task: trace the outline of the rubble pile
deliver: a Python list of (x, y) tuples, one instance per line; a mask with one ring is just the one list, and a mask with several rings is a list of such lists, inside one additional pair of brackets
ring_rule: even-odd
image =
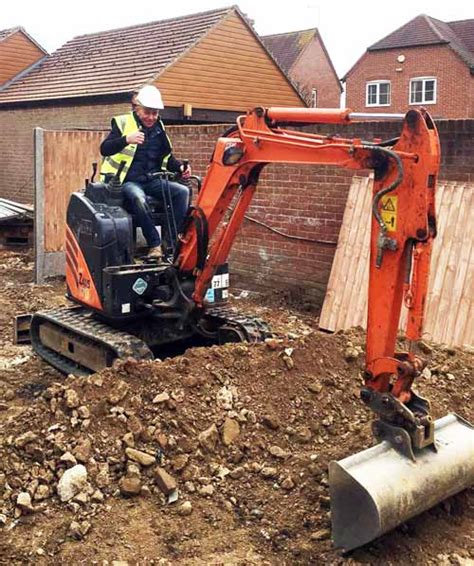
[[(156, 564), (190, 563), (194, 556), (210, 564), (216, 555), (221, 562), (255, 564), (328, 563), (387, 560), (402, 549), (407, 560), (419, 560), (419, 548), (436, 563), (468, 564), (474, 557), (474, 494), (472, 489), (443, 504), (425, 516), (414, 520), (419, 531), (416, 545), (411, 527), (404, 526), (345, 560), (331, 546), (327, 467), (330, 460), (342, 458), (372, 445), (371, 415), (359, 398), (365, 336), (359, 330), (331, 335), (319, 332), (310, 316), (254, 305), (253, 312), (269, 320), (277, 335), (262, 344), (230, 344), (219, 347), (189, 349), (183, 356), (150, 362), (117, 361), (114, 367), (88, 377), (62, 376), (32, 356), (31, 349), (6, 343), (0, 353), (0, 528), (0, 555), (16, 561), (43, 560), (45, 564), (73, 560), (103, 564), (96, 556)], [(474, 353), (469, 349), (456, 349), (425, 344), (420, 345), (433, 360), (419, 381), (419, 392), (432, 400), (435, 418), (453, 410), (473, 421)], [(433, 534), (433, 529), (460, 540), (447, 548)]]

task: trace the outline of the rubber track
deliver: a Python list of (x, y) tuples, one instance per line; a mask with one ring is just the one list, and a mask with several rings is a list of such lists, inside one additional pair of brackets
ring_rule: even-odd
[(250, 343), (262, 342), (266, 339), (272, 337), (272, 333), (268, 324), (260, 318), (248, 315), (226, 305), (222, 305), (206, 309), (205, 318), (213, 318), (217, 319), (227, 326), (235, 326), (243, 331), (246, 339)]
[[(145, 342), (130, 334), (113, 328), (95, 319), (93, 315), (88, 309), (80, 307), (62, 308), (36, 313), (33, 318), (31, 328), (32, 345), (35, 351), (53, 367), (66, 374), (89, 375), (94, 371), (75, 362), (43, 345), (39, 338), (39, 327), (42, 322), (48, 322), (89, 342), (97, 344), (112, 352), (116, 358), (125, 358), (130, 357), (140, 360), (153, 360), (153, 354)], [(219, 324), (235, 327), (242, 332), (246, 340), (251, 343), (262, 342), (273, 335), (267, 323), (257, 317), (246, 315), (234, 308), (223, 305), (207, 309), (204, 317), (210, 319), (216, 319)]]
[(90, 311), (81, 307), (70, 308), (62, 308), (36, 313), (32, 321), (32, 345), (36, 352), (49, 363), (63, 373), (67, 374), (72, 373), (82, 375), (87, 375), (94, 372), (41, 344), (39, 337), (39, 325), (43, 322), (49, 322), (78, 336), (86, 341), (101, 345), (106, 349), (112, 352), (118, 358), (125, 358), (130, 357), (142, 360), (148, 360), (153, 359), (153, 354), (145, 342), (128, 333), (113, 328), (95, 319)]

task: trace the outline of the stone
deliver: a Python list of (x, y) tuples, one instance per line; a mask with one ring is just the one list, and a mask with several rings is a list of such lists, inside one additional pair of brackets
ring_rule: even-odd
[(240, 427), (239, 423), (235, 420), (226, 417), (222, 430), (222, 441), (225, 446), (228, 446), (232, 444), (240, 434)]
[(103, 493), (99, 490), (95, 490), (93, 494), (91, 496), (91, 501), (96, 503), (100, 503), (104, 501), (105, 498)]
[(119, 482), (119, 488), (121, 493), (126, 496), (138, 495), (140, 492), (142, 487), (140, 478), (133, 476), (123, 476)]
[(78, 461), (83, 463), (87, 463), (90, 457), (91, 453), (91, 442), (89, 438), (82, 438), (79, 442), (73, 451), (74, 455)]
[(192, 505), (190, 501), (184, 501), (177, 509), (177, 513), (182, 516), (188, 516), (192, 514), (193, 509)]
[(89, 419), (91, 414), (90, 411), (87, 406), (80, 406), (78, 409), (78, 414), (81, 419)]
[(122, 380), (118, 380), (115, 385), (115, 390), (108, 395), (108, 400), (111, 404), (116, 405), (125, 398), (129, 391), (129, 387), (126, 382)]
[(274, 338), (268, 338), (266, 339), (265, 340), (265, 344), (268, 349), (274, 351), (278, 349), (282, 343), (282, 341)]
[(199, 494), (205, 497), (210, 497), (214, 495), (215, 489), (211, 484), (209, 484), (202, 487), (198, 490)]
[(44, 484), (40, 484), (36, 490), (35, 492), (34, 499), (36, 501), (40, 501), (46, 499), (51, 496), (51, 492), (49, 486), (48, 486)]
[(165, 391), (155, 396), (152, 402), (156, 404), (160, 404), (170, 400), (170, 398), (169, 394)]
[(286, 459), (291, 455), (278, 446), (271, 446), (269, 450), (270, 454), (276, 458), (281, 459)]
[(156, 458), (150, 454), (128, 447), (125, 451), (128, 458), (146, 467), (150, 466), (156, 463)]
[(23, 512), (33, 512), (34, 508), (33, 510), (30, 493), (26, 492), (20, 492), (17, 497), (16, 504), (19, 509)]
[(236, 480), (238, 479), (241, 479), (245, 474), (245, 468), (241, 466), (239, 467), (235, 468), (229, 472), (229, 477)]
[(77, 464), (64, 472), (59, 481), (57, 489), (61, 501), (66, 502), (70, 500), (78, 493), (87, 487), (87, 469), (81, 464)]
[(199, 434), (198, 438), (200, 446), (207, 452), (215, 452), (219, 439), (219, 434), (217, 428), (215, 424), (213, 424), (207, 429)]
[(66, 463), (69, 466), (73, 466), (77, 464), (77, 461), (73, 454), (72, 454), (68, 451), (67, 450), (60, 458), (60, 462)]
[(321, 529), (311, 534), (310, 539), (316, 541), (325, 540), (330, 538), (331, 536), (331, 531), (328, 529)]
[(277, 430), (280, 426), (280, 424), (278, 418), (274, 415), (265, 415), (262, 419), (262, 424), (268, 428), (272, 430)]
[(14, 442), (14, 446), (17, 448), (23, 448), (25, 445), (34, 441), (38, 438), (36, 434), (31, 431), (29, 431), (25, 433), (16, 438)]
[(179, 472), (181, 472), (187, 465), (189, 461), (189, 457), (187, 454), (183, 454), (175, 457), (171, 460), (171, 465), (174, 471)]
[(129, 432), (125, 434), (122, 439), (126, 446), (132, 448), (135, 446), (135, 442), (133, 433), (131, 432)]
[(314, 393), (318, 394), (322, 391), (323, 387), (320, 383), (314, 382), (312, 382), (307, 385), (308, 390)]
[(260, 475), (266, 479), (272, 479), (277, 477), (278, 475), (278, 471), (277, 469), (273, 467), (265, 466), (260, 471)]
[(356, 348), (352, 347), (348, 347), (345, 351), (344, 357), (346, 361), (352, 361), (356, 360), (359, 356), (359, 352)]
[(111, 482), (109, 471), (109, 463), (98, 463), (98, 472), (95, 478), (96, 485), (100, 488), (104, 488), (109, 486)]
[(134, 436), (136, 438), (140, 437), (143, 433), (145, 429), (142, 422), (136, 415), (131, 415), (133, 416), (130, 416), (127, 422), (127, 428)]
[(176, 480), (165, 470), (160, 467), (155, 467), (154, 472), (155, 482), (161, 491), (167, 496), (171, 493), (176, 490), (177, 486)]
[(74, 389), (67, 389), (64, 394), (65, 398), (66, 405), (69, 409), (73, 409), (79, 407), (80, 403), (79, 397), (77, 393)]
[(293, 369), (294, 365), (294, 361), (292, 357), (285, 355), (281, 357), (282, 358), (288, 370), (289, 370)]
[(295, 488), (295, 484), (291, 476), (286, 477), (281, 484), (282, 489), (289, 491)]
[(79, 522), (77, 521), (72, 521), (69, 527), (68, 535), (80, 541), (90, 531), (91, 525), (87, 520)]
[(233, 407), (233, 402), (234, 398), (232, 388), (225, 386), (218, 391), (216, 398), (217, 405), (222, 409), (227, 410), (231, 410)]

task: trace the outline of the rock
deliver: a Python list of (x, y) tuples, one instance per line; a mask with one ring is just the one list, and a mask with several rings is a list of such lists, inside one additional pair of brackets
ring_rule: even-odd
[(278, 475), (278, 471), (277, 469), (273, 467), (265, 466), (260, 471), (260, 475), (266, 479), (272, 479), (277, 477)]
[(127, 465), (127, 471), (126, 475), (130, 477), (132, 476), (139, 477), (141, 476), (141, 473), (139, 464), (128, 460)]
[(85, 419), (89, 419), (91, 414), (90, 411), (87, 406), (80, 406), (78, 409), (78, 414), (80, 418)]
[(129, 432), (125, 434), (122, 439), (126, 446), (132, 448), (135, 446), (134, 436), (132, 432)]
[(268, 428), (272, 430), (277, 430), (280, 426), (280, 424), (278, 419), (275, 415), (270, 414), (266, 415), (262, 418), (262, 424)]
[(322, 391), (323, 387), (320, 383), (314, 382), (307, 384), (307, 386), (308, 390), (314, 393), (318, 394)]
[(245, 468), (241, 466), (240, 467), (234, 468), (234, 469), (230, 471), (229, 476), (230, 478), (235, 479), (241, 479), (245, 474)]
[(66, 406), (71, 409), (73, 409), (79, 407), (80, 403), (79, 397), (77, 393), (74, 389), (67, 389), (64, 394), (65, 398)]
[(292, 357), (285, 355), (281, 357), (282, 358), (288, 370), (289, 370), (293, 369), (294, 365), (294, 361)]
[(238, 422), (230, 418), (226, 418), (222, 430), (222, 441), (225, 446), (228, 446), (233, 443), (236, 438), (240, 435), (240, 426)]
[(189, 457), (187, 454), (183, 454), (175, 457), (171, 460), (171, 464), (174, 471), (179, 472), (181, 472), (187, 465), (189, 461)]
[(73, 451), (74, 456), (76, 457), (78, 461), (83, 463), (87, 463), (90, 458), (91, 452), (91, 442), (89, 438), (82, 438), (79, 442)]
[(68, 451), (67, 450), (60, 458), (60, 462), (66, 463), (69, 466), (73, 466), (77, 464), (77, 461), (75, 457)]
[(115, 385), (114, 391), (109, 394), (108, 400), (111, 404), (116, 405), (125, 398), (128, 392), (129, 388), (128, 384), (122, 380), (118, 380)]
[(286, 477), (281, 484), (282, 489), (289, 491), (295, 488), (295, 484), (291, 476)]
[(95, 478), (96, 485), (100, 488), (104, 488), (109, 486), (111, 482), (109, 472), (109, 463), (98, 463), (98, 472)]
[(32, 506), (31, 497), (29, 493), (27, 492), (20, 492), (17, 497), (16, 504), (19, 509), (23, 512), (33, 512), (34, 510)]
[(0, 527), (5, 525), (7, 522), (7, 516), (4, 514), (0, 514)]
[(99, 490), (95, 490), (93, 494), (91, 496), (91, 501), (96, 503), (100, 503), (104, 501), (105, 498), (103, 493)]
[(217, 428), (215, 424), (199, 434), (198, 439), (201, 446), (206, 452), (215, 452), (219, 439), (219, 434)]
[(31, 431), (29, 431), (25, 433), (16, 438), (14, 442), (14, 446), (17, 448), (23, 448), (25, 445), (34, 441), (38, 438), (36, 434)]
[(156, 404), (160, 404), (170, 400), (170, 398), (169, 394), (165, 391), (155, 396), (152, 402)]
[(310, 539), (316, 541), (325, 540), (330, 538), (331, 536), (331, 531), (328, 529), (321, 529), (311, 534)]
[(36, 490), (35, 492), (34, 499), (36, 501), (40, 501), (46, 499), (50, 496), (51, 492), (49, 486), (42, 484), (40, 484)]
[(87, 487), (87, 470), (83, 465), (78, 464), (65, 471), (58, 483), (57, 491), (61, 501), (66, 502), (73, 498), (78, 493)]
[(350, 347), (345, 350), (345, 352), (344, 357), (346, 361), (353, 361), (359, 358), (359, 351), (355, 348), (354, 347)]
[(265, 338), (265, 343), (268, 349), (272, 350), (273, 351), (278, 350), (282, 342), (283, 341), (273, 338), (267, 338), (266, 340)]
[(161, 491), (167, 496), (171, 493), (176, 490), (177, 486), (176, 480), (165, 470), (160, 467), (156, 467), (154, 471), (155, 482), (158, 486)]
[(119, 488), (121, 493), (126, 496), (138, 495), (140, 492), (142, 487), (140, 478), (133, 476), (123, 476), (119, 482)]
[(230, 387), (224, 386), (218, 392), (216, 398), (217, 405), (222, 409), (227, 410), (231, 410), (233, 406), (233, 401), (234, 397), (232, 389)]
[(144, 427), (142, 421), (135, 415), (131, 415), (133, 416), (130, 416), (127, 422), (127, 427), (130, 432), (133, 433), (134, 437), (136, 438), (140, 437), (143, 433), (144, 431)]
[(192, 514), (193, 509), (192, 505), (190, 501), (184, 501), (177, 509), (177, 513), (182, 516), (188, 516)]
[(74, 497), (74, 501), (84, 506), (85, 504), (86, 506), (89, 501), (89, 497), (86, 492), (81, 492)]
[(269, 450), (270, 454), (276, 458), (281, 459), (285, 459), (289, 457), (290, 453), (287, 452), (278, 446), (271, 446)]
[(198, 490), (199, 494), (205, 497), (211, 497), (213, 494), (214, 496), (215, 488), (210, 484), (209, 484), (202, 487)]
[(150, 454), (128, 447), (125, 451), (128, 458), (146, 467), (150, 466), (156, 463), (156, 458)]
[(91, 525), (87, 520), (80, 522), (80, 523), (76, 521), (72, 521), (69, 527), (68, 535), (78, 540), (80, 540), (90, 531)]

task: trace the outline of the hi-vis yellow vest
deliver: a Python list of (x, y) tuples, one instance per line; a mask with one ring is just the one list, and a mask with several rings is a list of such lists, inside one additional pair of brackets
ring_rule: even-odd
[[(120, 152), (113, 155), (104, 157), (101, 165), (100, 174), (102, 176), (109, 174), (116, 174), (122, 161), (125, 163), (120, 175), (120, 182), (123, 183), (132, 163), (137, 148), (137, 144), (129, 144)], [(138, 130), (138, 125), (132, 112), (127, 114), (113, 117), (123, 137)], [(161, 170), (166, 170), (168, 161), (171, 155), (171, 152), (162, 159)], [(165, 131), (163, 123), (159, 119), (159, 123), (166, 136), (171, 150), (171, 143)]]

